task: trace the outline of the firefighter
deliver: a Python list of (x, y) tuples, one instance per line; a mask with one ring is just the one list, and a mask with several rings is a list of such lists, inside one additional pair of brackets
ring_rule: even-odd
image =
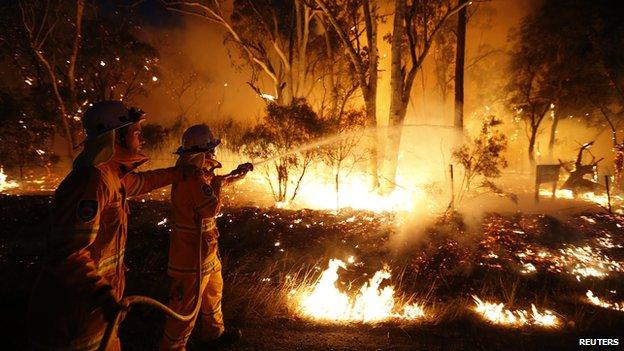
[[(208, 126), (202, 124), (189, 127), (182, 136), (182, 144), (176, 152), (179, 156), (177, 166), (195, 165), (203, 168), (203, 178), (184, 180), (173, 184), (171, 195), (174, 224), (170, 239), (168, 274), (172, 279), (169, 307), (178, 313), (187, 315), (193, 312), (196, 303), (201, 303), (199, 314), (200, 324), (200, 338), (203, 344), (213, 345), (230, 343), (239, 339), (242, 333), (237, 329), (224, 329), (223, 314), (221, 310), (221, 303), (223, 283), (217, 242), (219, 234), (216, 224), (216, 219), (221, 207), (221, 191), (223, 187), (243, 177), (254, 168), (250, 163), (240, 164), (237, 169), (224, 176), (215, 175), (214, 170), (222, 166), (215, 158), (215, 148), (220, 144), (220, 140), (214, 138)], [(184, 350), (197, 318), (197, 314), (187, 323), (167, 317), (164, 333), (160, 346), (160, 350)], [(201, 278), (198, 283), (198, 248), (201, 235)], [(201, 294), (197, 296), (199, 282)]]
[[(123, 307), (120, 302), (124, 291), (126, 267), (123, 262), (127, 231), (128, 197), (143, 194), (188, 177), (200, 177), (200, 170), (195, 167), (174, 167), (143, 172), (133, 172), (136, 168), (148, 160), (139, 152), (142, 144), (140, 122), (144, 120), (142, 111), (128, 108), (120, 101), (105, 101), (94, 104), (85, 111), (82, 121), (86, 134), (83, 150), (75, 159), (72, 170), (60, 184), (54, 195), (52, 224), (47, 237), (44, 266), (34, 286), (28, 312), (30, 346), (36, 350), (97, 350), (107, 325)], [(113, 335), (108, 350), (120, 350), (120, 344), (117, 335)]]

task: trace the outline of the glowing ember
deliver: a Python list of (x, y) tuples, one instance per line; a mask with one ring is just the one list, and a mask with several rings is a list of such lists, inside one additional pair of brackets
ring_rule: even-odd
[(505, 309), (503, 303), (495, 303), (484, 301), (473, 295), (474, 300), (476, 305), (473, 309), (484, 318), (489, 321), (495, 324), (517, 327), (536, 325), (534, 326), (551, 327), (557, 327), (560, 323), (559, 319), (549, 310), (545, 310), (541, 312), (536, 308), (534, 304), (531, 304), (531, 312), (524, 310), (511, 310)]
[(7, 175), (5, 174), (2, 166), (0, 166), (0, 191), (4, 191), (10, 189), (18, 187), (19, 185), (18, 183), (12, 180), (11, 181), (7, 181)]
[(570, 268), (570, 273), (575, 275), (578, 281), (582, 277), (594, 277), (603, 278), (609, 275), (610, 272), (622, 272), (622, 267), (620, 263), (609, 259), (606, 255), (602, 255), (594, 251), (592, 247), (588, 246), (580, 247), (571, 246), (560, 250), (563, 255), (561, 258), (562, 263)]
[(597, 306), (599, 306), (603, 308), (615, 310), (624, 312), (624, 303), (613, 303), (607, 302), (602, 300), (596, 296), (595, 296), (591, 290), (588, 290), (586, 294), (587, 298), (589, 302)]
[(523, 268), (520, 273), (527, 274), (533, 273), (537, 271), (536, 267), (531, 263), (525, 263), (523, 266)]
[[(557, 189), (555, 192), (555, 196), (556, 198), (565, 199), (574, 199), (574, 194), (571, 190), (565, 189)], [(549, 191), (544, 189), (540, 189), (539, 191), (539, 195), (545, 197), (552, 197), (552, 191)]]
[(378, 322), (391, 319), (407, 319), (411, 320), (425, 317), (422, 307), (416, 304), (405, 305), (401, 307), (396, 304), (394, 297), (394, 287), (386, 286), (380, 289), (381, 283), (392, 276), (386, 268), (376, 272), (372, 278), (360, 288), (359, 293), (353, 298), (337, 289), (336, 284), (338, 277), (338, 268), (346, 269), (346, 264), (342, 260), (332, 259), (316, 284), (309, 292), (303, 293), (298, 301), (303, 315), (314, 319), (347, 322), (362, 322), (367, 323)]
[[(518, 252), (514, 255), (521, 259), (520, 263), (522, 266), (521, 273), (527, 274), (537, 271), (538, 265), (551, 272), (572, 274), (579, 281), (583, 278), (604, 278), (615, 272), (624, 272), (624, 267), (621, 262), (613, 260), (606, 255), (600, 252), (600, 249), (589, 245), (581, 246), (565, 245), (564, 248), (557, 251), (553, 251), (543, 248), (538, 250), (534, 250), (530, 247), (525, 248), (524, 251)], [(617, 247), (622, 246), (614, 243), (609, 234), (596, 239), (599, 245), (606, 248)]]
[(274, 101), (276, 100), (275, 96), (269, 94), (263, 93), (259, 95), (261, 96), (261, 97), (266, 100), (270, 101)]

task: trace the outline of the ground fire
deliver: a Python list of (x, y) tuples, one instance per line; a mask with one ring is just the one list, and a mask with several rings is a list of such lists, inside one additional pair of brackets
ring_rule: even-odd
[(395, 291), (393, 286), (379, 287), (383, 282), (391, 278), (391, 273), (386, 269), (375, 272), (372, 278), (359, 289), (356, 296), (352, 297), (338, 289), (337, 285), (339, 277), (338, 270), (347, 268), (346, 263), (338, 259), (331, 259), (326, 270), (322, 273), (317, 283), (311, 287), (303, 287), (301, 292), (292, 291), (293, 298), (297, 299), (303, 315), (319, 320), (361, 322), (368, 323), (384, 321), (390, 319), (400, 319), (415, 320), (425, 316), (423, 308), (416, 303), (399, 306), (395, 299)]

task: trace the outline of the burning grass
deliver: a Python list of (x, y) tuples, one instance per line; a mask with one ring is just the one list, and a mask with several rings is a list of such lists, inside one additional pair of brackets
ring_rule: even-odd
[(538, 327), (554, 328), (558, 327), (561, 323), (559, 318), (549, 310), (541, 311), (532, 303), (530, 311), (524, 310), (512, 310), (506, 309), (503, 303), (495, 303), (482, 300), (476, 296), (472, 294), (475, 304), (474, 311), (482, 316), (486, 320), (492, 323), (513, 327), (540, 326)]
[[(458, 214), (448, 213), (419, 232), (419, 240), (396, 243), (391, 240), (397, 235), (396, 216), (392, 214), (345, 210), (336, 214), (327, 211), (268, 209), (249, 207), (228, 207), (218, 220), (225, 284), (223, 306), (228, 325), (266, 331), (279, 325), (285, 330), (307, 330), (313, 335), (338, 330), (364, 335), (380, 328), (403, 328), (411, 337), (420, 338), (425, 334), (457, 330), (459, 334), (472, 330), (487, 331), (482, 338), (489, 340), (494, 335), (509, 337), (518, 330), (531, 330), (532, 335), (614, 330), (624, 327), (621, 305), (624, 296), (616, 293), (624, 290), (621, 267), (624, 262), (624, 238), (620, 236), (624, 219), (617, 215), (588, 213), (557, 219), (543, 215), (486, 215), (478, 229), (468, 229)], [(125, 262), (128, 266), (128, 293), (149, 295), (164, 301), (168, 295), (168, 283), (165, 271), (171, 217), (168, 207), (159, 202), (134, 201)], [(4, 221), (6, 233), (18, 232), (18, 237), (9, 236), (0, 250), (3, 276), (7, 281), (18, 280), (19, 276), (35, 277), (29, 273), (40, 264), (42, 245), (41, 233), (49, 198), (12, 197), (2, 196), (3, 205), (18, 222)], [(156, 312), (135, 310), (124, 325), (124, 342), (135, 346), (145, 342), (145, 335), (153, 335), (157, 341), (162, 316)], [(579, 269), (592, 268), (607, 274), (580, 275)], [(593, 297), (602, 303), (597, 305), (585, 295), (590, 289)], [(15, 303), (8, 299), (5, 308), (9, 311)], [(145, 351), (156, 345), (135, 347)], [(20, 294), (4, 291), (5, 296)], [(291, 343), (289, 349), (299, 347)]]
[(425, 313), (422, 306), (416, 303), (406, 304), (396, 303), (394, 286), (388, 285), (381, 288), (383, 281), (391, 279), (391, 273), (387, 267), (374, 273), (373, 277), (367, 282), (363, 284), (355, 296), (350, 296), (346, 293), (339, 290), (336, 285), (339, 279), (338, 268), (347, 269), (346, 263), (338, 259), (330, 259), (327, 269), (323, 271), (317, 282), (312, 286), (304, 286), (298, 289), (293, 289), (289, 294), (296, 302), (302, 315), (316, 320), (323, 320), (341, 322), (361, 322), (368, 323), (379, 322), (394, 319), (414, 320), (424, 317)]
[(594, 295), (594, 293), (590, 290), (588, 290), (586, 294), (587, 299), (591, 304), (604, 308), (624, 312), (624, 303), (614, 303), (608, 302)]

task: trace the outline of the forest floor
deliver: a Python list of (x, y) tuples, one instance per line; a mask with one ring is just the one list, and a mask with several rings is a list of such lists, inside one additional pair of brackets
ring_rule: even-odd
[[(528, 350), (579, 349), (579, 338), (624, 338), (624, 312), (592, 305), (586, 295), (589, 290), (606, 302), (624, 302), (624, 216), (607, 213), (599, 207), (558, 216), (521, 212), (484, 214), (476, 225), (467, 225), (458, 213), (445, 213), (418, 228), (400, 225), (403, 220), (392, 214), (345, 210), (338, 214), (322, 211), (229, 206), (224, 208), (218, 222), (225, 285), (223, 303), (226, 325), (242, 329), (243, 339), (230, 350), (409, 350)], [(24, 349), (26, 344), (26, 311), (29, 293), (41, 267), (45, 244), (45, 232), (51, 207), (51, 196), (0, 196), (0, 326), (7, 351)], [(380, 323), (318, 321), (305, 316), (289, 296), (291, 289), (313, 283), (327, 267), (330, 258), (346, 260), (351, 255), (355, 262), (340, 272), (338, 287), (354, 293), (377, 271), (387, 266), (393, 275), (385, 284), (395, 286), (397, 300), (416, 301), (423, 307), (426, 317), (414, 320), (394, 319)], [(140, 294), (167, 301), (169, 280), (166, 274), (168, 236), (171, 226), (169, 205), (163, 201), (132, 201), (126, 263), (128, 270), (126, 295)], [(155, 350), (161, 337), (164, 320), (163, 313), (144, 307), (136, 307), (131, 310), (121, 327), (120, 333), (124, 350)], [(548, 309), (558, 319), (557, 327), (545, 327), (537, 325), (511, 326), (492, 323), (476, 312), (474, 296), (486, 301), (503, 303), (506, 309), (531, 311), (531, 303), (541, 311)], [(198, 350), (198, 342), (192, 337), (188, 350)]]

